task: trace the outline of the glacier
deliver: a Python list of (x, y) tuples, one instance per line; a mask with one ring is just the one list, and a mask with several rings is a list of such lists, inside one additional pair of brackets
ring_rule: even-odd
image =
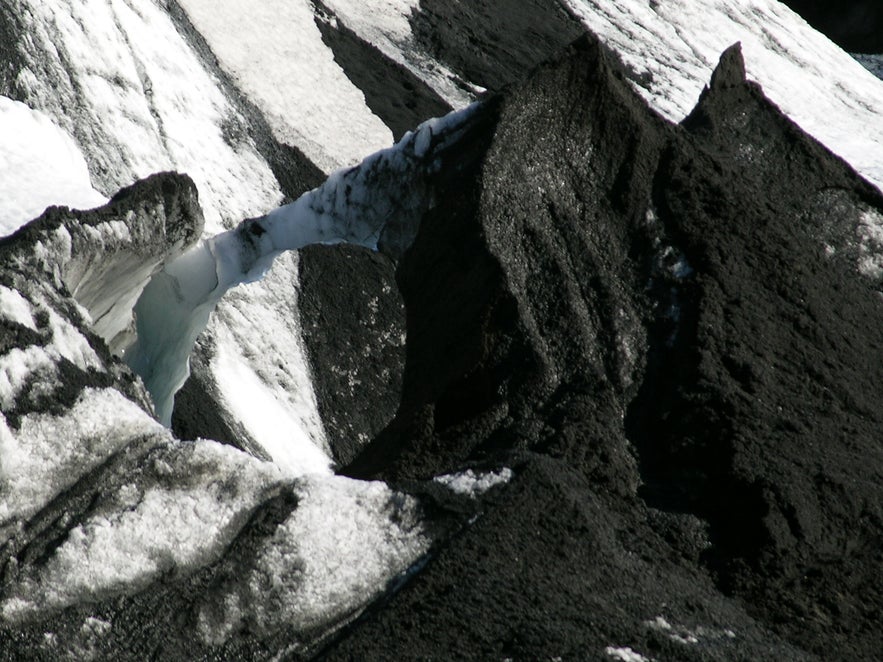
[[(105, 195), (136, 178), (159, 170), (176, 169), (187, 172), (196, 180), (205, 209), (207, 237), (271, 210), (283, 199), (268, 164), (249, 135), (244, 110), (229, 101), (230, 89), (209, 66), (173, 17), (152, 0), (133, 10), (131, 3), (38, 3), (16, 0), (9, 8), (24, 17), (37, 36), (22, 46), (26, 65), (18, 77), (23, 99), (71, 134), (84, 152), (95, 187)], [(633, 70), (632, 84), (664, 117), (679, 122), (694, 104), (721, 50), (739, 40), (746, 50), (749, 73), (790, 116), (877, 185), (883, 181), (873, 109), (881, 103), (880, 83), (782, 4), (761, 0), (745, 0), (735, 5), (711, 0), (702, 4), (667, 3), (652, 9), (641, 3), (613, 3), (569, 0), (567, 9), (599, 35)], [(316, 36), (306, 3), (263, 3), (260, 15), (278, 17), (271, 29), (293, 31), (312, 45), (288, 46), (299, 55), (292, 64), (280, 55), (269, 65), (248, 69), (249, 53), (267, 53), (259, 31), (229, 30), (231, 24), (251, 24), (242, 18), (248, 7), (226, 2), (220, 11), (213, 4), (192, 0), (176, 3), (218, 55), (231, 80), (266, 114), (278, 139), (309, 151), (309, 136), (321, 136), (325, 157), (316, 156), (325, 171), (362, 159), (391, 138), (377, 126), (362, 129), (368, 115), (357, 94)], [(427, 83), (455, 108), (465, 108), (482, 86), (459, 79), (443, 65), (420, 51), (407, 19), (415, 4), (328, 2), (316, 17), (351, 29)], [(298, 384), (305, 401), (293, 404), (268, 369), (257, 364), (257, 350), (248, 357), (229, 344), (221, 361), (209, 357), (211, 378), (232, 402), (239, 387), (232, 375), (250, 375), (264, 385), (279, 406), (276, 427), (294, 424), (321, 447), (323, 434), (304, 357), (293, 361), (284, 381)], [(243, 343), (249, 336), (248, 325), (236, 321), (261, 314), (241, 296), (218, 304), (228, 312), (210, 319), (206, 339)], [(259, 94), (257, 86), (267, 85), (266, 70), (300, 82), (298, 71), (327, 72), (323, 82), (303, 89), (276, 83)], [(108, 56), (82, 70), (75, 64), (91, 43), (105, 43)], [(253, 438), (271, 439), (227, 404), (225, 413)], [(352, 136), (374, 136), (360, 150), (350, 151), (336, 126), (353, 127)], [(296, 257), (276, 261), (277, 279), (296, 282)], [(299, 329), (273, 321), (286, 347), (300, 348)], [(296, 126), (298, 116), (326, 127)], [(70, 68), (69, 80), (58, 79), (58, 71)], [(275, 46), (287, 43), (281, 35), (268, 41)], [(40, 62), (46, 52), (53, 52), (51, 65)], [(97, 93), (76, 96), (78, 87)], [(755, 16), (764, 20), (746, 21), (741, 16)], [(259, 281), (252, 286), (256, 293), (264, 287)], [(153, 44), (138, 36), (152, 34)], [(108, 103), (117, 95), (124, 103)], [(189, 136), (200, 136), (198, 146)]]
[[(440, 208), (436, 177), (484, 104), (481, 82), (465, 80), (440, 59), (421, 50), (410, 22), (421, 6), (413, 0), (236, 3), (195, 0), (115, 0), (86, 2), (10, 0), (6, 8), (20, 17), (29, 37), (16, 44), (25, 64), (0, 101), (0, 232), (11, 235), (53, 203), (84, 210), (101, 208), (122, 188), (157, 171), (176, 170), (192, 176), (205, 218), (186, 237), (139, 262), (142, 216), (120, 215), (73, 231), (74, 223), (41, 238), (38, 259), (47, 290), (17, 280), (0, 282), (0, 319), (35, 342), (0, 354), (0, 542), (15, 561), (4, 567), (0, 611), (4, 622), (37, 627), (42, 655), (102, 658), (123, 629), (108, 603), (135, 605), (156, 586), (216, 572), (195, 606), (193, 630), (207, 648), (264, 636), (275, 653), (300, 654), (273, 639), (288, 627), (322, 637), (351, 619), (435, 554), (438, 537), (448, 534), (421, 507), (469, 509), (470, 526), (505, 489), (520, 494), (523, 463), (484, 473), (469, 468), (435, 477), (419, 498), (407, 493), (414, 485), (336, 477), (337, 464), (323, 429), (299, 316), (298, 250), (309, 245), (353, 244), (398, 260), (415, 239), (420, 219)], [(628, 82), (663, 118), (684, 121), (707, 84), (721, 50), (741, 41), (748, 74), (783, 112), (878, 187), (883, 184), (882, 83), (781, 4), (764, 0), (649, 3), (567, 0), (562, 7), (597, 35), (626, 64)], [(371, 109), (319, 33), (317, 23), (352, 32), (432, 89), (457, 111), (421, 125), (391, 148), (392, 132)], [(171, 432), (176, 392), (187, 380), (194, 351), (201, 351), (216, 390), (209, 405), (239, 426), (247, 452), (204, 439), (181, 441)], [(880, 278), (880, 216), (869, 207), (854, 238), (861, 274)], [(277, 150), (296, 148), (315, 166), (299, 190), (282, 184), (266, 143), (271, 137)], [(57, 412), (19, 411), (20, 402), (44, 403), (62, 393), (73, 369), (96, 380)], [(646, 659), (625, 636), (599, 652), (613, 658)], [(123, 388), (115, 356), (121, 356), (143, 382)], [(694, 271), (678, 254), (673, 279), (688, 282)], [(92, 261), (78, 252), (86, 247), (104, 257)], [(263, 116), (269, 131), (258, 130), (252, 113)], [(829, 245), (833, 261), (850, 252)], [(204, 43), (184, 29), (183, 15)], [(641, 349), (623, 344), (624, 356)]]

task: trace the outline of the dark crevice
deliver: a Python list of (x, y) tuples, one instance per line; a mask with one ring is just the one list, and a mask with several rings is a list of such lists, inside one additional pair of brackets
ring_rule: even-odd
[(0, 95), (20, 100), (22, 98), (18, 93), (16, 81), (19, 73), (24, 68), (24, 62), (18, 50), (18, 45), (20, 38), (25, 32), (20, 19), (5, 2), (0, 8)]

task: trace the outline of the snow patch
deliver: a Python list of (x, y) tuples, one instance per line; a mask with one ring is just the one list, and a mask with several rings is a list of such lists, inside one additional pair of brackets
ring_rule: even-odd
[[(273, 388), (256, 374), (253, 361), (247, 360), (238, 350), (234, 343), (221, 341), (216, 344), (216, 352), (212, 362), (212, 371), (218, 382), (225, 407), (242, 423), (255, 440), (270, 456), (274, 462), (290, 476), (317, 473), (330, 474), (332, 461), (327, 450), (314, 396), (299, 407), (289, 407), (284, 394)], [(305, 379), (305, 386), (311, 383)]]
[(108, 201), (92, 187), (86, 162), (81, 151), (70, 136), (43, 113), (34, 110), (23, 104), (0, 95), (0, 197), (3, 201), (0, 211), (0, 236), (11, 234), (22, 225), (38, 216), (50, 205), (64, 205), (77, 208), (91, 208), (103, 205)]
[(476, 498), (496, 486), (508, 483), (514, 475), (513, 471), (507, 466), (497, 471), (475, 473), (471, 468), (459, 473), (449, 474), (434, 477), (433, 480), (457, 494)]
[(605, 654), (612, 659), (622, 662), (651, 662), (650, 659), (636, 652), (631, 647), (618, 647), (608, 646), (605, 650)]
[(0, 410), (7, 411), (14, 408), (16, 399), (29, 382), (42, 382), (44, 389), (54, 388), (57, 383), (57, 367), (51, 356), (43, 347), (32, 346), (25, 349), (16, 347), (7, 353), (0, 357)]
[(728, 629), (723, 630), (701, 626), (692, 629), (684, 626), (673, 625), (662, 616), (658, 616), (653, 619), (644, 622), (645, 627), (664, 634), (677, 643), (687, 646), (698, 644), (701, 639), (717, 640), (725, 638), (733, 639), (737, 636), (732, 630)]
[(37, 330), (33, 315), (33, 310), (30, 303), (17, 291), (4, 286), (0, 285), (0, 315), (5, 319), (16, 323), (35, 331)]
[[(59, 360), (65, 359), (84, 371), (106, 371), (103, 364), (85, 337), (71, 324), (60, 316), (45, 301), (39, 300), (39, 310), (44, 316), (50, 335), (46, 345), (32, 345), (25, 348), (15, 347), (0, 357), (0, 408), (7, 411), (14, 408), (16, 399), (27, 386), (47, 392), (57, 384), (57, 368)], [(0, 303), (10, 302), (9, 315), (17, 316), (25, 326), (37, 330), (31, 305), (19, 294), (7, 289), (0, 299)], [(32, 389), (32, 397), (39, 394)]]
[(219, 644), (244, 626), (264, 634), (284, 626), (304, 631), (350, 614), (381, 593), (388, 582), (404, 571), (428, 550), (429, 542), (421, 524), (418, 504), (412, 497), (394, 492), (383, 483), (358, 481), (338, 476), (312, 476), (297, 480), (294, 491), (299, 503), (293, 512), (262, 545), (249, 568), (243, 569), (240, 579), (228, 586), (222, 599), (215, 597), (200, 610), (197, 629), (206, 643)]
[(880, 279), (883, 275), (883, 215), (877, 210), (864, 210), (860, 216), (858, 228), (859, 244), (859, 257), (858, 268), (860, 273), (868, 278)]

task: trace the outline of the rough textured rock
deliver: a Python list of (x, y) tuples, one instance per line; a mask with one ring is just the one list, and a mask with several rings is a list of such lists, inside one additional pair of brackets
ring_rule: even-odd
[(355, 247), (314, 246), (300, 251), (299, 270), (300, 284), (299, 307), (304, 341), (310, 361), (319, 409), (328, 441), (336, 462), (343, 465), (352, 460), (364, 444), (378, 433), (395, 415), (401, 395), (401, 381), (404, 362), (405, 331), (404, 310), (394, 279), (394, 264), (385, 256)]
[(764, 660), (812, 659), (746, 615), (744, 608), (717, 592), (710, 579), (677, 553), (650, 528), (655, 519), (667, 519), (670, 530), (701, 535), (702, 526), (687, 517), (642, 510), (636, 501), (609, 496), (585, 473), (551, 457), (528, 455), (512, 462), (517, 477), (482, 499), (473, 523), (444, 544), (419, 575), (378, 612), (369, 615), (325, 650), (320, 659), (339, 660), (376, 659), (433, 659), (442, 651), (445, 659), (530, 659), (605, 660), (607, 648), (629, 649), (650, 659), (705, 660), (753, 659)]
[[(569, 547), (593, 549), (573, 527), (580, 516), (556, 517), (570, 502), (594, 530), (635, 531), (633, 554), (653, 561), (655, 582), (670, 586), (682, 570), (695, 577), (694, 595), (666, 587), (667, 621), (689, 622), (689, 605), (700, 604), (710, 622), (739, 621), (741, 656), (762, 659), (827, 657), (831, 648), (867, 660), (881, 647), (874, 623), (882, 602), (875, 584), (882, 530), (879, 431), (881, 324), (878, 272), (867, 268), (867, 226), (883, 209), (880, 193), (781, 115), (756, 86), (746, 83), (739, 51), (728, 50), (685, 130), (665, 124), (644, 107), (596, 41), (583, 39), (504, 99), (493, 141), (460, 193), (429, 214), (397, 274), (407, 310), (408, 342), (402, 404), (395, 420), (347, 470), (397, 480), (425, 479), (472, 462), (520, 466), (510, 491), (536, 490), (519, 510), (501, 496), (486, 501), (487, 513), (407, 590), (331, 650), (330, 657), (357, 657), (380, 639), (388, 656), (420, 654), (432, 647), (508, 657), (603, 655), (605, 645), (622, 646), (623, 603), (636, 610), (632, 623), (653, 621), (651, 587), (632, 590), (621, 567), (606, 574), (624, 579), (610, 584), (591, 575), (600, 560), (569, 560)], [(664, 651), (640, 637), (627, 642), (644, 655), (732, 657), (725, 645)], [(557, 578), (563, 576), (595, 600), (591, 627)], [(530, 566), (532, 536), (559, 542), (539, 552), (550, 573)], [(522, 543), (501, 555), (501, 535)], [(602, 563), (613, 563), (624, 551), (605, 549)], [(506, 528), (492, 524), (502, 509)], [(525, 503), (550, 499), (536, 511)]]
[(434, 58), (447, 64), (465, 80), (494, 91), (526, 75), (532, 68), (550, 57), (584, 32), (584, 28), (554, 0), (517, 0), (466, 2), (459, 0), (420, 0), (420, 12), (415, 12), (412, 19), (412, 29), (420, 45)]
[[(636, 100), (624, 82), (600, 67), (602, 47), (584, 41), (579, 51), (588, 64), (577, 65), (578, 54), (555, 61), (503, 99), (500, 119), (484, 161), (451, 182), (460, 195), (439, 195), (444, 201), (424, 219), (419, 236), (397, 271), (408, 315), (408, 343), (402, 406), (394, 423), (352, 469), (377, 470), (386, 477), (424, 477), (454, 468), (473, 452), (490, 453), (497, 447), (543, 449), (569, 459), (628, 491), (637, 478), (620, 425), (643, 351), (643, 281), (629, 251), (634, 235), (642, 233), (656, 155), (662, 148), (663, 124)], [(579, 96), (571, 112), (556, 112), (557, 95), (566, 89)], [(599, 440), (599, 448), (576, 442), (585, 435)]]
[[(711, 156), (669, 152), (661, 162), (655, 186), (659, 216), (695, 272), (681, 289), (681, 333), (669, 351), (656, 344), (649, 364), (656, 375), (630, 409), (630, 420), (647, 469), (647, 491), (664, 490), (649, 498), (670, 508), (686, 508), (709, 519), (714, 545), (707, 558), (724, 590), (737, 592), (763, 618), (819, 654), (835, 639), (839, 650), (861, 657), (880, 649), (881, 639), (865, 629), (883, 602), (878, 583), (873, 580), (883, 537), (883, 453), (879, 444), (881, 379), (883, 375), (883, 309), (879, 293), (879, 274), (858, 277), (863, 218), (881, 218), (883, 195), (853, 174), (851, 168), (800, 133), (753, 85), (744, 82), (739, 51), (727, 51), (708, 91), (685, 125)], [(760, 200), (750, 194), (759, 189), (769, 193)]]

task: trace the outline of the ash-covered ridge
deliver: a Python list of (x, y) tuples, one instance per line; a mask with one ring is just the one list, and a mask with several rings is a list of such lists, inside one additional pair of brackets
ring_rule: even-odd
[[(198, 239), (202, 215), (188, 179), (167, 174), (137, 185), (94, 213), (54, 210), (1, 245), (0, 302), (5, 328), (0, 434), (0, 656), (15, 659), (258, 659), (454, 657), (516, 659), (872, 659), (879, 649), (877, 576), (881, 543), (879, 422), (881, 193), (787, 118), (758, 85), (748, 81), (739, 48), (728, 49), (710, 77), (721, 48), (698, 37), (724, 24), (750, 29), (735, 11), (718, 8), (707, 23), (677, 35), (655, 31), (653, 45), (669, 44), (675, 94), (666, 96), (665, 76), (641, 76), (620, 40), (630, 22), (597, 22), (604, 39), (582, 38), (528, 75), (523, 68), (549, 56), (501, 39), (489, 64), (465, 57), (453, 27), (443, 42), (460, 63), (517, 83), (463, 115), (430, 124), (295, 202), (179, 254)], [(155, 422), (145, 390), (108, 348), (126, 353), (132, 304), (148, 281), (170, 285), (170, 303), (213, 304), (229, 285), (195, 354), (198, 369), (172, 434)], [(382, 3), (327, 1), (319, 30), (345, 72), (355, 61), (345, 49), (366, 47), (430, 86), (432, 64), (414, 58), (414, 36), (431, 37), (433, 23), (375, 11)], [(815, 37), (776, 4), (754, 3), (782, 34), (745, 44), (750, 79), (756, 51), (806, 33), (814, 59), (823, 60)], [(139, 29), (157, 17), (153, 5), (134, 17), (127, 2), (100, 6), (119, 18), (107, 34), (131, 36), (125, 54), (151, 53)], [(173, 307), (155, 303), (136, 309), (137, 321), (161, 328)], [(248, 284), (279, 250), (342, 240), (364, 244), (361, 248), (324, 246), (278, 255), (264, 279)], [(377, 102), (366, 105), (400, 127), (410, 113)], [(673, 99), (683, 101), (676, 126), (650, 109)], [(323, 267), (347, 272), (355, 285), (334, 292)], [(588, 24), (614, 5), (584, 1)], [(457, 21), (457, 14), (436, 1), (434, 22)], [(181, 45), (162, 20), (161, 43)], [(794, 60), (791, 46), (763, 62)], [(350, 478), (331, 474), (331, 458), (345, 466)], [(176, 30), (195, 30), (176, 8)], [(476, 25), (472, 44), (495, 37)], [(284, 188), (293, 198), (302, 183), (298, 174)], [(306, 462), (303, 440), (322, 452)], [(404, 331), (391, 273), (404, 303)], [(531, 16), (552, 21), (540, 2)]]
[[(425, 655), (438, 648), (476, 657), (560, 655), (564, 659), (628, 648), (648, 659), (825, 658), (831, 647), (870, 660), (879, 642), (870, 625), (882, 598), (872, 586), (881, 534), (879, 421), (880, 273), (865, 269), (863, 244), (883, 207), (881, 193), (787, 119), (746, 76), (738, 46), (726, 51), (704, 96), (681, 127), (668, 124), (648, 109), (627, 83), (627, 75), (598, 41), (583, 38), (504, 99), (481, 166), (424, 219), (418, 238), (397, 269), (409, 326), (402, 404), (394, 421), (346, 470), (352, 475), (419, 481), (470, 464), (513, 468), (515, 476), (461, 543), (449, 547), (392, 603), (338, 644), (329, 657)], [(687, 637), (672, 624), (716, 635)]]

